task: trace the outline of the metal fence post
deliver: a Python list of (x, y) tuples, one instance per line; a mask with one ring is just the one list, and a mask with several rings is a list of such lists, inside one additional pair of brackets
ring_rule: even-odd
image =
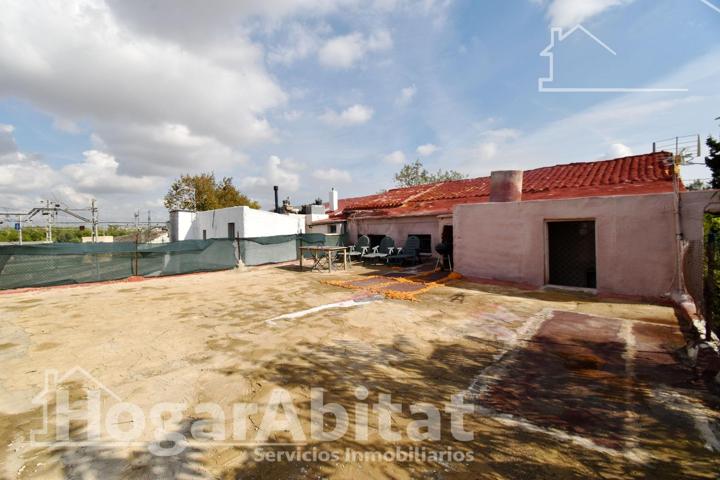
[(138, 266), (138, 253), (139, 233), (136, 233), (135, 240), (135, 245), (134, 256), (132, 266), (132, 272), (133, 276), (137, 276), (139, 271)]

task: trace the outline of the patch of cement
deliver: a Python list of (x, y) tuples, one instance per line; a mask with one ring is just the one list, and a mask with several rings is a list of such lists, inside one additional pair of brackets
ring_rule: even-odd
[(506, 340), (502, 349), (493, 356), (492, 363), (478, 374), (472, 381), (467, 389), (462, 393), (464, 397), (479, 399), (485, 395), (488, 389), (491, 384), (504, 376), (505, 371), (509, 365), (509, 362), (503, 362), (506, 356), (513, 353), (520, 343), (525, 340), (530, 340), (540, 328), (544, 322), (552, 317), (553, 313), (552, 309), (543, 309), (542, 311), (529, 318), (510, 336)]
[(660, 388), (651, 391), (653, 399), (665, 406), (671, 409), (682, 413), (691, 417), (697, 431), (705, 443), (705, 448), (711, 451), (720, 452), (720, 440), (711, 423), (711, 417), (715, 417), (716, 421), (720, 420), (718, 413), (710, 410), (700, 405), (695, 401), (681, 394), (681, 393)]
[[(528, 319), (505, 344), (504, 348), (493, 357), (493, 362), (479, 373), (473, 380), (470, 385), (462, 394), (464, 398), (469, 398), (477, 402), (486, 396), (490, 387), (495, 383), (506, 377), (506, 371), (512, 364), (512, 358), (520, 343), (532, 339), (546, 321), (553, 317), (553, 309), (544, 309)], [(591, 439), (555, 428), (539, 426), (528, 420), (508, 414), (498, 412), (491, 408), (475, 404), (475, 412), (491, 418), (502, 424), (516, 428), (520, 428), (528, 432), (545, 434), (561, 441), (569, 442), (584, 448), (611, 456), (622, 457), (630, 461), (641, 463), (647, 462), (648, 457), (647, 453), (636, 447), (631, 441), (627, 442), (624, 451), (620, 451), (597, 444)], [(633, 346), (629, 347), (634, 349), (634, 340), (631, 339)], [(634, 357), (632, 350), (629, 355)]]
[(380, 295), (370, 295), (339, 302), (321, 305), (307, 309), (278, 316), (265, 320), (265, 323), (272, 326), (277, 326), (277, 321), (284, 320), (292, 320), (316, 313), (324, 310), (340, 308), (352, 308), (365, 305), (377, 301), (382, 300), (384, 297)]
[[(637, 351), (637, 344), (635, 336), (633, 332), (633, 322), (626, 320), (622, 321), (619, 334), (625, 343), (625, 350), (622, 355), (625, 361), (625, 372), (629, 381), (634, 385), (636, 380), (635, 365), (635, 359)], [(635, 388), (626, 388), (625, 393), (625, 401), (627, 406), (624, 429), (625, 429), (625, 452), (632, 452), (636, 450), (638, 446), (638, 415), (632, 410), (632, 406), (635, 405)]]

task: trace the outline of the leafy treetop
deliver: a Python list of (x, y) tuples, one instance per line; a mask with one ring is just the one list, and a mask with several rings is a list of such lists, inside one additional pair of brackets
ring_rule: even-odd
[(706, 143), (709, 149), (709, 154), (705, 158), (705, 163), (710, 170), (711, 170), (712, 176), (710, 184), (711, 188), (716, 189), (720, 189), (720, 140), (709, 136), (707, 139)]
[(170, 210), (190, 210), (203, 211), (236, 206), (248, 206), (255, 209), (260, 209), (260, 204), (243, 194), (233, 185), (231, 177), (223, 177), (222, 181), (217, 181), (213, 173), (203, 173), (196, 175), (183, 175), (172, 184), (164, 199), (164, 206)]
[(705, 190), (710, 188), (708, 184), (704, 181), (701, 179), (695, 179), (691, 183), (686, 185), (686, 189), (690, 191), (692, 191)]
[(453, 170), (439, 170), (435, 173), (430, 172), (424, 168), (422, 163), (418, 158), (413, 163), (403, 166), (401, 170), (395, 174), (394, 178), (398, 187), (405, 187), (444, 181), (460, 180), (467, 178), (467, 175), (461, 173)]

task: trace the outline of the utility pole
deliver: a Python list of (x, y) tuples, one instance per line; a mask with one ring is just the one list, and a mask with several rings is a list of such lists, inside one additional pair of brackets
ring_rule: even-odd
[(684, 255), (683, 236), (681, 218), (681, 200), (679, 188), (681, 169), (683, 158), (681, 154), (675, 154), (672, 158), (672, 166), (673, 194), (673, 199), (675, 243), (676, 277), (675, 281), (677, 292), (683, 295), (686, 291), (683, 272), (683, 259)]
[(92, 243), (98, 243), (98, 210), (96, 206), (96, 200), (93, 198), (91, 201), (91, 209), (92, 231)]
[(149, 209), (147, 212), (147, 230), (146, 243), (149, 243), (150, 239), (151, 229), (151, 212)]
[(50, 207), (50, 200), (45, 200), (46, 206), (45, 214), (47, 215), (46, 232), (46, 242), (52, 243), (52, 227), (54, 220), (54, 214)]

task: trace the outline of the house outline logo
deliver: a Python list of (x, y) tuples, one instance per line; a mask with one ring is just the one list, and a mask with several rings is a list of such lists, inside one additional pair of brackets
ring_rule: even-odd
[(718, 13), (720, 13), (720, 7), (716, 5), (709, 0), (698, 0)]
[(32, 429), (30, 436), (30, 442), (42, 444), (47, 442), (37, 440), (38, 436), (45, 437), (49, 434), (49, 423), (48, 396), (57, 391), (57, 387), (66, 381), (78, 376), (82, 377), (89, 383), (95, 386), (95, 390), (103, 392), (118, 402), (123, 401), (120, 397), (86, 370), (79, 366), (74, 366), (61, 375), (54, 369), (45, 370), (44, 389), (33, 397), (31, 401), (32, 405), (40, 405), (43, 409), (43, 425), (41, 429)]
[(538, 91), (541, 93), (637, 93), (642, 92), (646, 93), (667, 92), (687, 92), (688, 88), (640, 88), (618, 87), (555, 87), (546, 85), (555, 82), (555, 54), (553, 51), (556, 46), (578, 31), (582, 32), (596, 44), (613, 56), (617, 56), (617, 52), (600, 39), (581, 24), (578, 24), (566, 31), (561, 27), (550, 27), (550, 43), (538, 54), (542, 57), (547, 57), (549, 64), (549, 72), (547, 77), (538, 77)]

